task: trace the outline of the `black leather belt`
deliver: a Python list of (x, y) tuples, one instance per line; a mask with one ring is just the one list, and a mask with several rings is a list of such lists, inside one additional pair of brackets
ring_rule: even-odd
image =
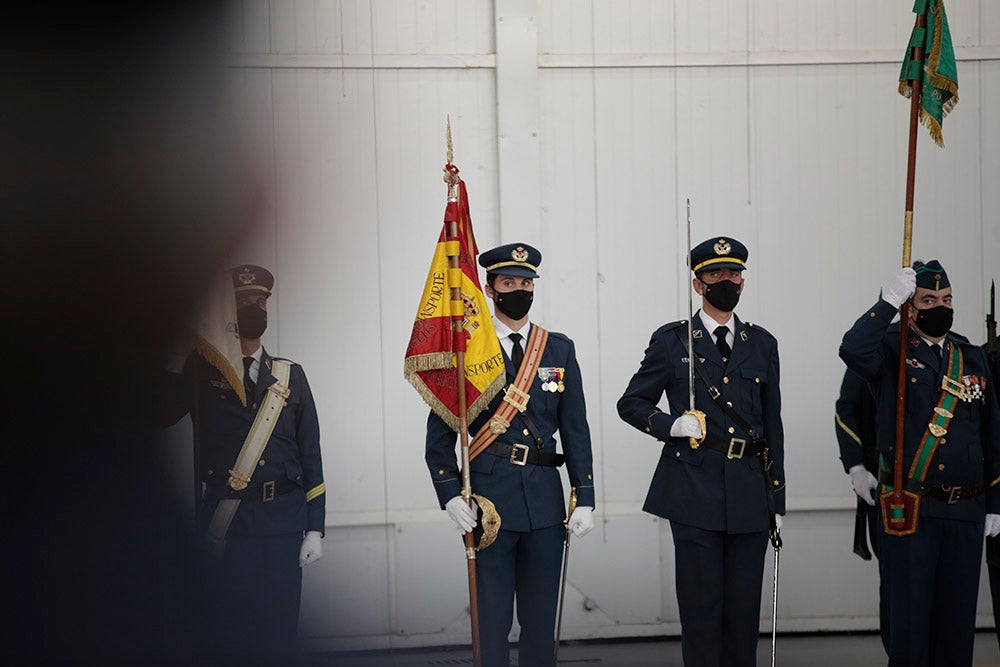
[(764, 451), (766, 444), (762, 442), (749, 441), (742, 438), (724, 438), (720, 436), (709, 433), (699, 447), (705, 447), (726, 454), (727, 458), (732, 459), (740, 459), (751, 456), (760, 456)]
[(253, 502), (270, 502), (277, 497), (301, 487), (295, 481), (285, 478), (283, 479), (248, 485), (244, 490), (236, 491), (224, 484), (206, 484), (206, 496), (222, 499), (236, 499)]
[(548, 452), (523, 444), (512, 444), (496, 441), (484, 451), (495, 456), (508, 459), (513, 464), (522, 466), (529, 464), (556, 467), (562, 465), (565, 459), (563, 454)]
[[(906, 478), (903, 485), (904, 490), (921, 495), (925, 495), (949, 504), (954, 504), (960, 500), (974, 498), (984, 494), (986, 489), (985, 484), (981, 483), (963, 486), (945, 484), (941, 485), (927, 484), (914, 479)], [(891, 486), (895, 483), (893, 473), (886, 471), (880, 471), (879, 480), (882, 484)]]

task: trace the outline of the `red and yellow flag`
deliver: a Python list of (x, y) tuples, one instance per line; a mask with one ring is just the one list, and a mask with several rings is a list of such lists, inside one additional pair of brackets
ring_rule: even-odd
[[(404, 362), (404, 377), (413, 385), (436, 414), (457, 431), (459, 427), (458, 389), (456, 367), (458, 349), (465, 349), (464, 379), (466, 388), (467, 420), (471, 423), (501, 389), (506, 379), (502, 352), (479, 280), (476, 259), (478, 251), (474, 237), (465, 183), (459, 179), (457, 201), (448, 201), (444, 218), (444, 227), (439, 237), (414, 323)], [(450, 300), (450, 290), (454, 285), (460, 287), (462, 302), (453, 306)], [(449, 224), (457, 220), (458, 236), (448, 237)], [(462, 331), (453, 335), (451, 321), (461, 319)], [(459, 269), (450, 269), (448, 258), (457, 255), (459, 259)]]

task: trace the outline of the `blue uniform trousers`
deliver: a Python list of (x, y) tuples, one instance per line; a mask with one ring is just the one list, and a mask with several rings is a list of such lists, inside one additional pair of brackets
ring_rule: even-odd
[[(884, 650), (889, 654), (889, 605), (884, 583), (880, 575), (879, 582), (879, 622), (880, 634)], [(868, 513), (867, 524), (872, 554), (878, 562), (879, 559), (879, 536), (881, 532), (880, 511), (880, 504), (876, 502), (875, 506), (868, 507)]]
[(917, 534), (904, 537), (889, 536), (880, 530), (880, 576), (889, 607), (889, 667), (968, 666), (972, 664), (975, 637), (976, 609), (983, 552), (984, 523), (922, 516)]
[(760, 615), (760, 607), (764, 562), (768, 539), (767, 531), (736, 534), (706, 530), (670, 521), (675, 551), (675, 579), (682, 629), (682, 654), (685, 667), (755, 667)]
[(219, 574), (220, 612), (218, 627), (221, 637), (220, 646), (235, 649), (237, 654), (266, 659), (288, 656), (295, 651), (301, 593), (302, 570), (297, 564), (302, 541), (301, 533), (295, 533), (261, 537), (241, 535), (228, 537), (221, 561), (221, 570)]
[[(998, 640), (998, 644), (1000, 644), (1000, 566), (988, 565), (988, 571), (992, 602), (992, 606), (995, 624), (995, 630)], [(1000, 539), (1000, 538), (990, 538), (993, 539)]]
[(554, 643), (555, 619), (562, 561), (564, 528), (562, 524), (525, 532), (500, 530), (496, 542), (476, 554), (476, 568), (482, 667), (509, 667), (509, 634), (512, 627), (514, 600), (516, 594), (518, 621), (520, 625), (518, 664), (522, 667), (554, 667)]

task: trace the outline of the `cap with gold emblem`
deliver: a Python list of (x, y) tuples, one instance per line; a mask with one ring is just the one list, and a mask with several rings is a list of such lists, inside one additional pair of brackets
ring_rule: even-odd
[(233, 283), (236, 294), (241, 294), (257, 292), (269, 297), (274, 283), (274, 276), (270, 271), (260, 266), (245, 264), (234, 267), (231, 271)]
[(537, 269), (541, 261), (541, 253), (536, 248), (524, 243), (513, 243), (500, 246), (481, 253), (478, 260), (480, 265), (486, 269), (487, 273), (507, 275), (519, 277), (538, 278)]
[(742, 270), (746, 269), (746, 261), (748, 257), (748, 250), (744, 244), (730, 237), (720, 237), (711, 238), (699, 244), (692, 249), (690, 255), (690, 265), (694, 273), (716, 269), (737, 269)]
[(916, 287), (934, 290), (939, 290), (944, 289), (950, 286), (950, 282), (946, 272), (938, 260), (934, 259), (925, 263), (919, 260), (915, 261), (912, 266), (916, 274)]

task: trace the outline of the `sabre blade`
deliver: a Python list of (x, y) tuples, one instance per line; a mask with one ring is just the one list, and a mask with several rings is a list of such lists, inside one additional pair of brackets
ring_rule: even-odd
[[(691, 290), (691, 286), (687, 284), (688, 305), (687, 332), (688, 342), (687, 346), (688, 352), (688, 378), (689, 410), (695, 411), (695, 391), (694, 378), (695, 374), (693, 344), (693, 306)], [(687, 198), (686, 241), (687, 267), (691, 270), (691, 207), (690, 198)], [(685, 285), (687, 282), (687, 276), (685, 276)]]
[(772, 616), (771, 651), (771, 667), (775, 667), (776, 651), (776, 623), (778, 592), (778, 577), (779, 567), (780, 549), (775, 545), (774, 554), (774, 568), (773, 591)]

